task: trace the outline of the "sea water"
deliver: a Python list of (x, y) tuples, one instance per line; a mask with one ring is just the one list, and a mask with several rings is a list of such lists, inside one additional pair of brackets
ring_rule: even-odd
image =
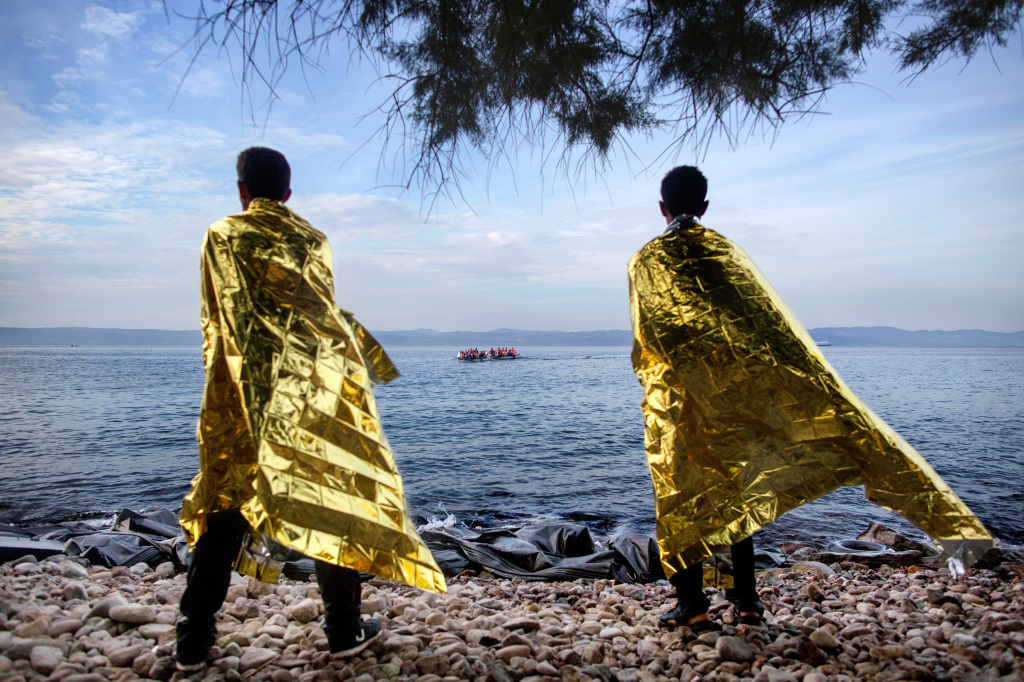
[[(640, 387), (631, 369), (628, 348), (524, 348), (518, 360), (458, 363), (455, 349), (395, 349), (390, 354), (404, 376), (374, 392), (401, 473), (411, 510), (421, 523), (461, 523), (474, 527), (514, 525), (543, 520), (576, 520), (604, 537), (624, 530), (654, 534), (653, 490), (644, 455)], [(199, 347), (0, 347), (0, 523), (33, 523), (102, 518), (122, 509), (178, 508), (197, 467), (195, 428), (204, 380)], [(998, 538), (1020, 545), (1024, 537), (1024, 349), (830, 348), (822, 349), (853, 391), (916, 447)], [(822, 542), (853, 537), (875, 520), (919, 538), (921, 534), (900, 517), (865, 501), (862, 488), (844, 488), (786, 515), (757, 536), (758, 544), (774, 545), (790, 539)]]

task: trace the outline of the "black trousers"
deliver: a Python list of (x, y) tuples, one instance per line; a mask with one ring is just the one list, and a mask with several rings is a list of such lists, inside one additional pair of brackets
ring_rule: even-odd
[[(756, 604), (758, 599), (754, 569), (754, 548), (752, 538), (747, 538), (731, 546), (734, 574), (734, 588), (726, 592), (726, 598), (742, 607), (747, 604)], [(706, 611), (710, 604), (703, 590), (703, 567), (700, 562), (673, 575), (669, 582), (676, 588), (676, 593), (680, 604), (701, 611)]]
[[(180, 610), (194, 628), (210, 627), (226, 596), (232, 568), (249, 525), (238, 509), (211, 513), (207, 518), (207, 530), (198, 540), (193, 550), (192, 561), (187, 574), (187, 586), (180, 603)], [(314, 566), (325, 608), (325, 632), (329, 635), (357, 631), (360, 617), (361, 589), (358, 571), (317, 560)]]

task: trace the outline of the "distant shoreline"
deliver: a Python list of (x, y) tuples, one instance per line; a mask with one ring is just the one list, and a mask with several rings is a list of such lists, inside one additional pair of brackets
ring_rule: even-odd
[[(454, 348), (504, 346), (607, 347), (631, 346), (631, 336), (629, 330), (603, 330), (576, 332), (503, 329), (477, 332), (467, 331), (440, 332), (429, 329), (402, 331), (373, 331), (374, 336), (387, 348)], [(892, 327), (825, 327), (807, 330), (818, 343), (832, 347), (872, 347), (1003, 348), (1024, 347), (1024, 331), (1008, 333), (979, 330), (905, 330)], [(30, 328), (0, 327), (0, 346), (201, 346), (202, 338), (200, 330), (174, 330), (71, 327)]]

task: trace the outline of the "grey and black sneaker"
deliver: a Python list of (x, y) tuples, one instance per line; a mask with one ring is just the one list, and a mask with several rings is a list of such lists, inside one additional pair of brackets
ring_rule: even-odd
[(329, 638), (331, 657), (336, 659), (350, 657), (362, 651), (372, 642), (380, 636), (383, 630), (380, 621), (372, 618), (359, 621), (357, 630)]
[(183, 619), (176, 624), (176, 642), (174, 648), (174, 656), (178, 670), (185, 672), (197, 671), (204, 667), (207, 654), (216, 641), (216, 632), (215, 621), (211, 619), (203, 624), (189, 622), (189, 619)]

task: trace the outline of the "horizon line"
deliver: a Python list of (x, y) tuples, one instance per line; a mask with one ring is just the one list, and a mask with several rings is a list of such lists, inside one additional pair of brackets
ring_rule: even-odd
[[(573, 334), (607, 332), (615, 332), (632, 333), (628, 328), (613, 328), (578, 330), (510, 328), (503, 327), (486, 330), (457, 329), (448, 331), (441, 331), (430, 328), (400, 329), (370, 329), (374, 333), (401, 333), (430, 332), (438, 334), (451, 334), (455, 333), (476, 334), (503, 332), (524, 332)], [(814, 327), (804, 327), (809, 331), (813, 329), (887, 329), (909, 332), (942, 332), (946, 333), (965, 332), (982, 332), (996, 334), (1024, 334), (1024, 330), (1007, 332), (1003, 331), (995, 331), (978, 328), (936, 329), (908, 329), (886, 325), (860, 325), (850, 326), (822, 325)], [(201, 332), (201, 328), (181, 329), (173, 329), (150, 327), (110, 327), (72, 326), (45, 326), (35, 327), (13, 326), (0, 326), (0, 330), (22, 329), (27, 330), (49, 330), (70, 329), (121, 331), (195, 332)]]

